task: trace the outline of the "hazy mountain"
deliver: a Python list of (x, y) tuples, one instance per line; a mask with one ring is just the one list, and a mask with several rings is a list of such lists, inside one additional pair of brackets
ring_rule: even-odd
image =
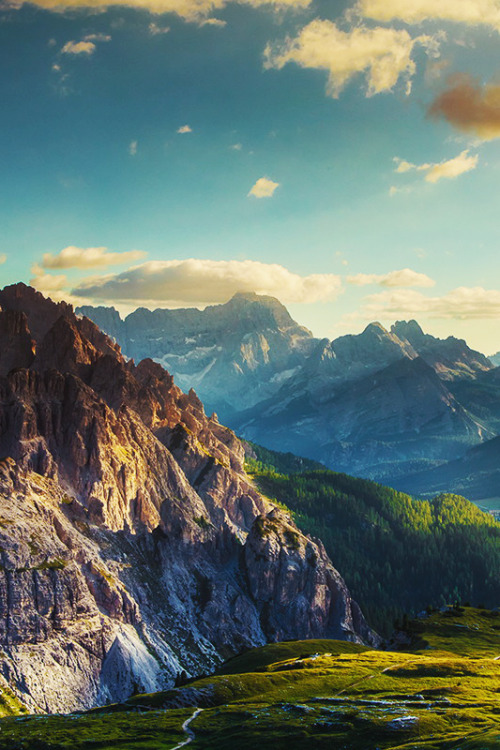
[(22, 284), (0, 290), (0, 677), (31, 710), (65, 711), (108, 701), (119, 701), (137, 689), (149, 691), (171, 684), (177, 672), (200, 673), (246, 647), (279, 639), (325, 636), (377, 642), (337, 571), (332, 566), (321, 544), (303, 536), (286, 513), (258, 494), (243, 470), (244, 449), (233, 433), (214, 418), (207, 418), (194, 390), (185, 395), (161, 366), (146, 358), (138, 366), (124, 360), (117, 346), (86, 318), (77, 318), (69, 306), (51, 302)]
[(419, 495), (428, 495), (443, 491), (451, 491), (462, 494), (474, 501), (497, 498), (496, 508), (500, 510), (500, 437), (496, 437), (470, 449), (459, 459), (431, 469), (406, 476), (394, 478), (393, 484), (400, 489)]
[(138, 310), (122, 321), (112, 308), (80, 308), (79, 313), (87, 315), (116, 338), (126, 354), (137, 360), (148, 355), (165, 364), (183, 388), (194, 386), (211, 408), (223, 414), (228, 424), (245, 437), (272, 448), (287, 450), (324, 462), (332, 468), (381, 479), (459, 457), (469, 447), (495, 435), (500, 421), (500, 409), (482, 402), (475, 383), (481, 383), (498, 393), (491, 362), (483, 355), (469, 348), (465, 341), (451, 337), (443, 340), (424, 333), (416, 321), (399, 321), (388, 331), (379, 323), (372, 323), (359, 335), (346, 335), (333, 340), (317, 339), (293, 321), (284, 307), (274, 298), (238, 294), (226, 304), (200, 310)]
[(122, 320), (114, 308), (80, 307), (77, 313), (88, 317), (119, 343), (124, 354), (138, 362), (147, 356), (160, 363), (174, 375), (177, 384), (186, 391), (193, 386), (207, 405), (222, 415), (247, 408), (275, 393), (284, 381), (301, 366), (316, 343), (310, 331), (294, 322), (285, 307), (275, 298), (240, 292), (225, 304), (209, 307), (202, 311), (195, 309), (159, 309), (152, 311), (140, 308)]

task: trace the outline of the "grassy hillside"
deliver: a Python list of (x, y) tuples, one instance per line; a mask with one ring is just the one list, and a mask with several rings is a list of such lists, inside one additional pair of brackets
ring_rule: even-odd
[(362, 608), (371, 625), (387, 636), (391, 632), (395, 621), (401, 621), (406, 613), (415, 614), (428, 606), (440, 606), (449, 601), (461, 600), (492, 607), (500, 603), (500, 523), (459, 495), (443, 494), (431, 500), (416, 500), (405, 494), (372, 482), (325, 470), (291, 472), (283, 469), (290, 466), (290, 457), (253, 447), (255, 458), (248, 458), (247, 469), (263, 494), (289, 507), (302, 530), (321, 539), (334, 564), (344, 577), (351, 592)]
[[(467, 608), (440, 613), (409, 623), (408, 630), (398, 639), (408, 641), (405, 650), (377, 651), (338, 641), (306, 641), (273, 645), (254, 650), (225, 664), (218, 674), (163, 693), (136, 696), (123, 705), (67, 716), (4, 719), (0, 723), (0, 750), (174, 750), (192, 734), (192, 750), (317, 750), (420, 750), (492, 750), (500, 746), (500, 714), (498, 706), (500, 675), (500, 619), (498, 613)], [(186, 730), (181, 725), (191, 719)]]

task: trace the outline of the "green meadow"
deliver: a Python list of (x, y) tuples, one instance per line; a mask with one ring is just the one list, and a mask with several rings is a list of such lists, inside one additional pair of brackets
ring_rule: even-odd
[[(171, 750), (189, 738), (192, 749), (221, 750), (308, 750), (314, 748), (353, 750), (448, 750), (486, 750), (500, 748), (500, 616), (497, 611), (453, 607), (410, 622), (387, 650), (374, 650), (360, 645), (328, 640), (286, 642), (253, 649), (227, 662), (213, 675), (161, 693), (134, 696), (125, 703), (67, 716), (10, 716), (0, 721), (0, 750)], [(181, 727), (198, 708), (202, 709), (188, 726), (191, 736)]]

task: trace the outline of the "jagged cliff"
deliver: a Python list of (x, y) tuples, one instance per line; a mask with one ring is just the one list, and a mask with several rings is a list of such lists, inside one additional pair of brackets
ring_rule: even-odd
[(123, 698), (135, 690), (154, 690), (171, 683), (177, 672), (200, 673), (245, 647), (285, 638), (334, 637), (377, 642), (320, 543), (303, 536), (285, 513), (257, 493), (243, 470), (244, 450), (233, 433), (206, 414), (194, 391), (184, 394), (160, 365), (149, 360), (125, 362), (118, 347), (86, 318), (77, 318), (68, 304), (55, 304), (22, 284), (0, 290), (0, 674), (31, 710), (65, 711)]

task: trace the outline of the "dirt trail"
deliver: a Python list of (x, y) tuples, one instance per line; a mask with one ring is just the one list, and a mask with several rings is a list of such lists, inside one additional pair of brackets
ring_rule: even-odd
[(191, 730), (189, 725), (192, 723), (203, 710), (202, 708), (197, 708), (189, 718), (185, 720), (182, 726), (182, 730), (186, 733), (187, 737), (184, 741), (176, 745), (172, 750), (179, 750), (184, 747), (190, 743), (195, 739), (195, 733)]

